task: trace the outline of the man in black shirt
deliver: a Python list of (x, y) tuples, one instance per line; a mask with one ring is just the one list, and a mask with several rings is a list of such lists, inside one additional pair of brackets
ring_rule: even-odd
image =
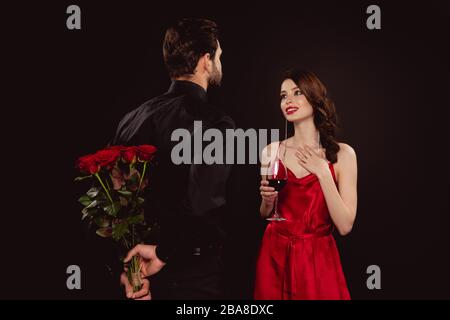
[(144, 263), (143, 274), (151, 277), (151, 294), (148, 280), (145, 280), (142, 290), (133, 294), (124, 272), (121, 277), (121, 282), (126, 287), (127, 297), (137, 299), (195, 299), (219, 299), (223, 297), (221, 284), (222, 266), (222, 249), (226, 236), (224, 225), (227, 213), (225, 207), (226, 184), (230, 173), (230, 165), (225, 164), (226, 147), (223, 151), (224, 159), (221, 163), (208, 164), (195, 162), (194, 157), (203, 157), (193, 145), (190, 163), (176, 164), (174, 148), (179, 142), (172, 135), (175, 130), (182, 129), (189, 133), (191, 143), (197, 134), (202, 135), (194, 121), (201, 121), (201, 132), (210, 128), (219, 129), (225, 138), (225, 129), (235, 129), (233, 120), (214, 107), (208, 104), (206, 92), (209, 85), (219, 85), (222, 77), (220, 57), (222, 51), (218, 39), (217, 25), (212, 21), (200, 19), (182, 19), (166, 31), (163, 47), (164, 60), (172, 81), (170, 88), (166, 93), (150, 100), (126, 115), (120, 122), (113, 143), (115, 145), (129, 145), (152, 144), (158, 148), (156, 159), (157, 165), (151, 170), (149, 178), (150, 184), (146, 192), (146, 218), (156, 221), (160, 227), (160, 237), (156, 245), (138, 245), (128, 253), (128, 258), (139, 253)]

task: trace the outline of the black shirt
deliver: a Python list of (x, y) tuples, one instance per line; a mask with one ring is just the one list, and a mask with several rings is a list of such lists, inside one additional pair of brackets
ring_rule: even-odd
[[(173, 81), (168, 91), (164, 94), (148, 101), (136, 109), (128, 113), (119, 123), (116, 135), (113, 141), (113, 145), (131, 145), (150, 144), (157, 147), (156, 164), (149, 173), (149, 186), (146, 190), (145, 199), (145, 218), (158, 222), (160, 229), (157, 251), (159, 258), (165, 261), (174, 260), (192, 252), (193, 248), (222, 243), (227, 235), (224, 226), (226, 218), (226, 187), (231, 167), (225, 164), (193, 164), (194, 150), (192, 145), (191, 164), (174, 164), (171, 159), (172, 148), (180, 141), (171, 141), (172, 132), (178, 128), (188, 129), (193, 145), (194, 121), (202, 121), (202, 131), (212, 128), (218, 129), (223, 133), (224, 163), (226, 155), (225, 140), (225, 129), (235, 129), (233, 120), (207, 102), (206, 91), (200, 86), (190, 81)], [(202, 150), (206, 143), (203, 142)]]

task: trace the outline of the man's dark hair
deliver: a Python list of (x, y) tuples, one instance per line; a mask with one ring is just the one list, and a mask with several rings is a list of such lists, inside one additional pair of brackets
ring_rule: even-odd
[(181, 76), (189, 74), (193, 74), (199, 58), (208, 52), (213, 60), (214, 59), (218, 44), (218, 29), (216, 23), (212, 21), (204, 19), (183, 19), (167, 29), (165, 36), (163, 46), (163, 54), (165, 64), (171, 78), (175, 78)]

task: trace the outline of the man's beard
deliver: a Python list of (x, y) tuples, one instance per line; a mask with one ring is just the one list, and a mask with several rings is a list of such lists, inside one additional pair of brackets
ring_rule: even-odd
[(221, 84), (222, 77), (222, 73), (218, 70), (215, 63), (213, 63), (213, 69), (211, 75), (208, 80), (208, 84), (211, 86), (220, 86)]

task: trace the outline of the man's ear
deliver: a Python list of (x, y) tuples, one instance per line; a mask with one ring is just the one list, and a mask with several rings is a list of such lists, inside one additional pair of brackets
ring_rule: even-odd
[(203, 60), (203, 62), (204, 70), (210, 72), (212, 71), (212, 66), (213, 62), (209, 53), (207, 53), (203, 55), (201, 59)]
[(196, 67), (195, 70), (196, 73), (203, 74), (207, 72), (209, 72), (209, 74), (212, 70), (212, 60), (210, 59), (210, 55), (211, 54), (207, 53), (200, 57)]

